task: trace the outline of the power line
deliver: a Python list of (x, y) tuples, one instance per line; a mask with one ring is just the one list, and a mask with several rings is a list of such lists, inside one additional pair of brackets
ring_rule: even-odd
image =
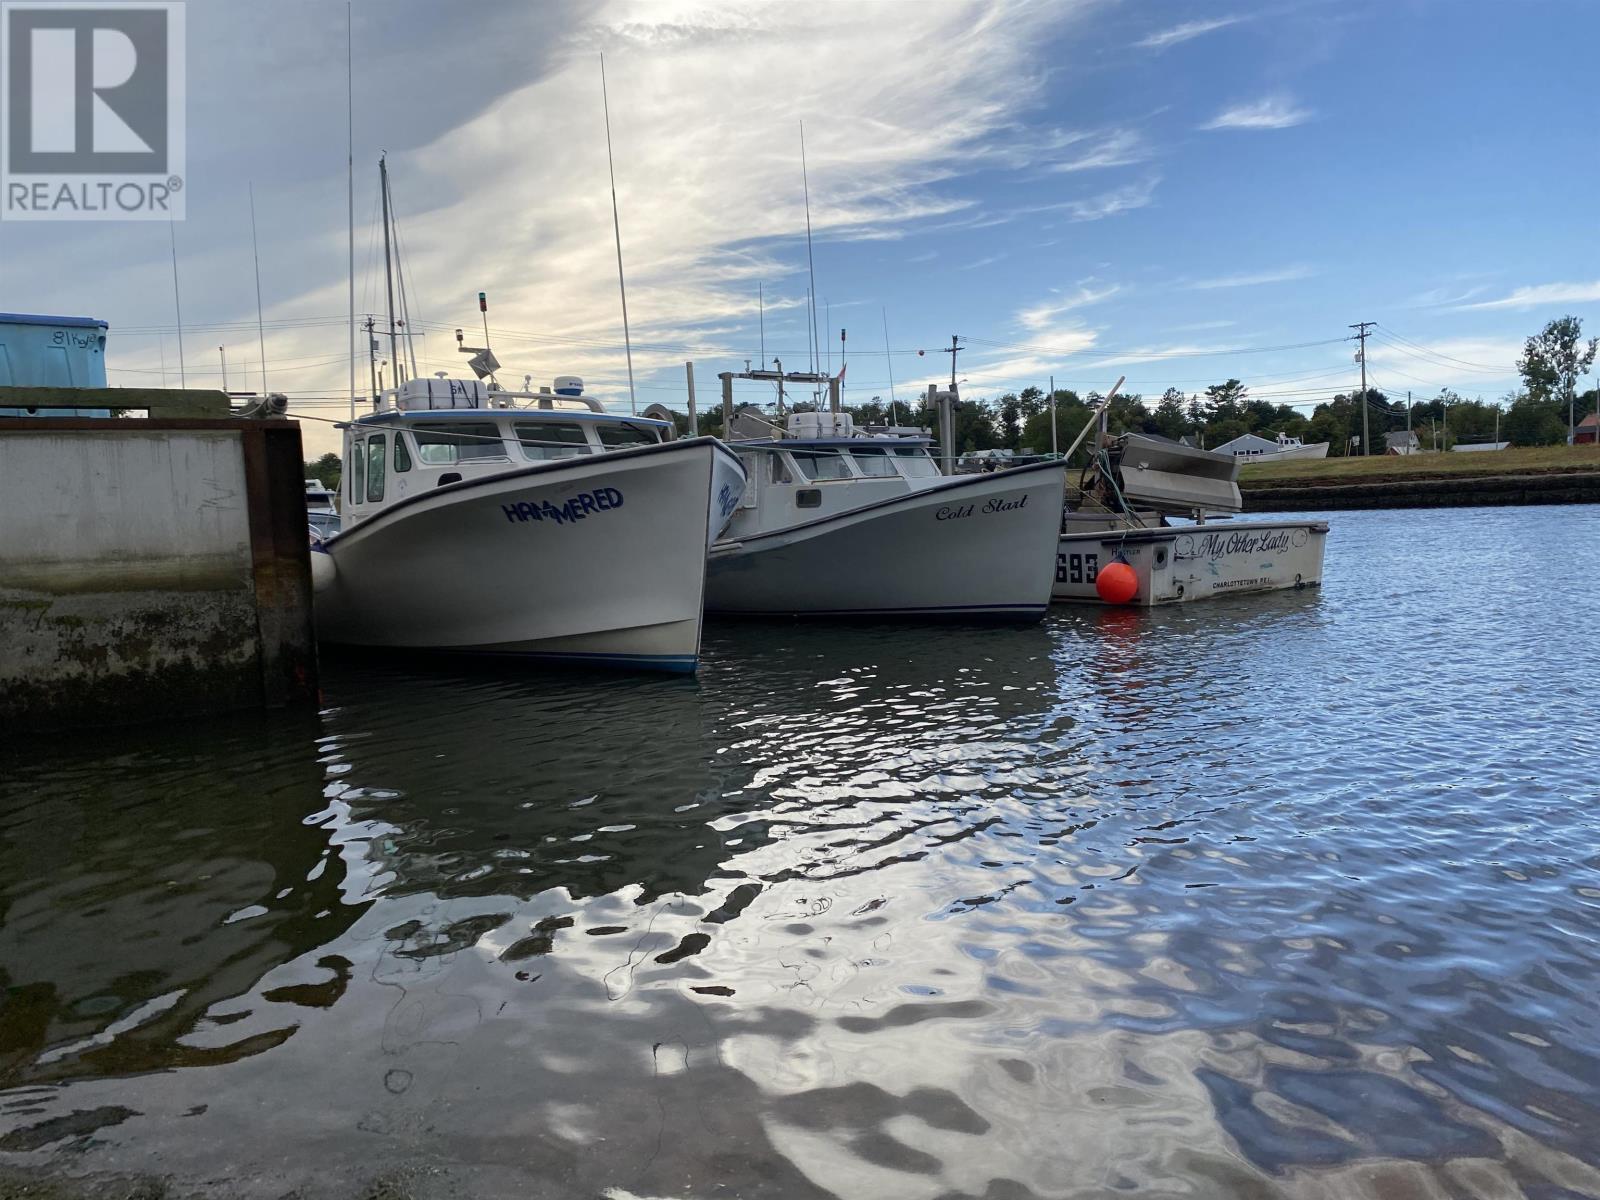
[(1425, 346), (1403, 335), (1386, 325), (1381, 325), (1380, 330), (1389, 338), (1410, 348), (1449, 364), (1487, 371), (1506, 371), (1505, 365), (1494, 366), (1462, 360)]

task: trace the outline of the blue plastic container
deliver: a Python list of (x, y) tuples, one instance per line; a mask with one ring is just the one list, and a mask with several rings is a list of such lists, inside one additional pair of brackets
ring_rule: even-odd
[[(0, 313), (0, 386), (37, 387), (106, 388), (105, 348), (108, 323), (94, 318)], [(32, 410), (17, 408), (0, 408), (0, 416), (44, 415), (49, 416), (109, 416), (108, 409), (64, 409)]]

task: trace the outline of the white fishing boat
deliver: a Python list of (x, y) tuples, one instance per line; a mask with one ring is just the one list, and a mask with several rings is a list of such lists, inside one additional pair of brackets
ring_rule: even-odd
[(336, 503), (337, 495), (318, 479), (305, 479), (305, 499), (308, 521), (311, 530), (320, 537), (326, 537), (339, 530), (339, 517)]
[[(877, 618), (950, 618), (1036, 620), (1047, 610), (1052, 585), (1050, 549), (1057, 535), (1063, 482), (1061, 465), (1048, 463), (985, 474), (945, 477), (930, 454), (930, 440), (918, 431), (869, 435), (854, 429), (848, 413), (794, 413), (775, 436), (733, 443), (748, 475), (745, 489), (724, 536), (712, 548), (707, 567), (707, 611), (742, 615)], [(730, 376), (724, 376), (725, 411), (731, 411)], [(793, 373), (785, 379), (806, 382), (814, 377)]]
[(314, 597), (319, 639), (334, 644), (514, 656), (690, 672), (698, 662), (707, 547), (725, 526), (744, 489), (744, 470), (738, 458), (715, 438), (673, 439), (667, 422), (612, 414), (582, 395), (581, 381), (562, 376), (555, 391), (524, 393), (488, 390), (479, 380), (413, 379), (380, 394), (373, 412), (345, 425), (342, 529), (314, 545)]
[(1199, 450), (1157, 437), (1128, 434), (1102, 439), (1064, 516), (1056, 554), (1055, 600), (1156, 606), (1251, 593), (1320, 586), (1328, 523), (1317, 519), (1215, 520), (1218, 515), (1241, 511), (1242, 502), (1236, 480), (1241, 461), (1222, 453)]
[(1214, 452), (1229, 455), (1241, 462), (1273, 462), (1304, 459), (1323, 459), (1328, 455), (1329, 443), (1325, 442), (1308, 444), (1298, 437), (1279, 432), (1273, 442), (1255, 434), (1245, 434), (1214, 448)]

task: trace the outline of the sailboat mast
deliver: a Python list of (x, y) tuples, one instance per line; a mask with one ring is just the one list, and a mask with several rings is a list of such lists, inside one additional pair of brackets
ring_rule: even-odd
[(631, 353), (631, 336), (628, 320), (618, 206), (615, 183), (614, 164), (609, 117), (609, 107), (603, 53), (600, 58), (602, 80), (602, 90), (611, 192), (621, 303), (630, 396), (630, 414), (637, 414)]
[(253, 180), (249, 185), (252, 244), (258, 317), (258, 342), (261, 355), (261, 393), (264, 398), (267, 394), (267, 372), (264, 339), (264, 325), (261, 295), (258, 245), (253, 194)]
[(816, 359), (820, 351), (820, 340), (817, 330), (816, 298), (811, 223), (809, 204), (809, 187), (805, 148), (803, 120), (800, 124), (800, 137), (802, 160), (802, 170), (805, 205), (808, 265), (811, 318), (812, 372), (816, 371), (817, 363)]
[(389, 190), (385, 156), (380, 157), (380, 179), (385, 255), (385, 267), (388, 323), (391, 346), (391, 362), (394, 366), (394, 377), (397, 387), (400, 377), (400, 358), (398, 354), (398, 342), (395, 321), (394, 294), (392, 271), (392, 254), (390, 232), (390, 215)]
[(353, 20), (351, 3), (347, 0), (347, 197), (348, 219), (348, 313), (350, 358), (349, 367), (349, 418), (353, 421), (355, 417), (356, 363), (355, 277), (354, 265), (355, 259), (353, 161)]
[(177, 325), (178, 359), (180, 378), (180, 387), (186, 388), (186, 377), (184, 359), (183, 328), (179, 282), (178, 262), (175, 239), (175, 229), (173, 221), (169, 218), (169, 235), (171, 251), (174, 287), (174, 302)]
[(893, 377), (892, 354), (890, 347), (885, 305), (881, 310), (884, 336), (886, 364), (888, 371), (891, 395), (890, 424), (894, 424), (896, 420), (895, 412), (896, 406), (895, 387)]

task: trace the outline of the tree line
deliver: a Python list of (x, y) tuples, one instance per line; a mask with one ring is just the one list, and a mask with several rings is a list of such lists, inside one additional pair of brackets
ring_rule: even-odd
[[(1422, 450), (1446, 450), (1455, 444), (1506, 441), (1519, 446), (1559, 444), (1567, 440), (1569, 424), (1596, 410), (1600, 389), (1576, 390), (1594, 362), (1597, 339), (1582, 340), (1580, 319), (1568, 316), (1550, 322), (1540, 333), (1527, 339), (1518, 367), (1523, 386), (1493, 401), (1466, 398), (1447, 386), (1430, 398), (1396, 397), (1374, 387), (1342, 393), (1315, 405), (1309, 414), (1300, 408), (1253, 395), (1242, 381), (1234, 377), (1193, 394), (1171, 387), (1151, 403), (1139, 394), (1115, 396), (1106, 415), (1109, 431), (1152, 434), (1213, 448), (1249, 433), (1274, 441), (1279, 433), (1311, 443), (1328, 442), (1330, 457), (1362, 453), (1362, 404), (1366, 405), (1371, 454), (1385, 454), (1391, 436), (1412, 432)], [(1005, 448), (1018, 453), (1049, 454), (1054, 420), (1056, 445), (1063, 450), (1076, 437), (1103, 396), (1058, 388), (1053, 419), (1046, 389), (1031, 387), (995, 398), (963, 400), (954, 417), (957, 453)], [(897, 422), (938, 430), (938, 413), (920, 397), (913, 405), (898, 405)], [(846, 406), (858, 423), (889, 423), (889, 406), (876, 396), (868, 403)], [(702, 416), (701, 433), (720, 433), (721, 413)]]
[[(1376, 388), (1339, 394), (1304, 413), (1294, 406), (1251, 395), (1242, 380), (1231, 378), (1192, 395), (1171, 387), (1150, 404), (1140, 395), (1116, 395), (1107, 408), (1108, 430), (1152, 434), (1213, 448), (1248, 433), (1274, 441), (1279, 433), (1311, 443), (1327, 442), (1331, 458), (1362, 453), (1362, 404), (1366, 405), (1371, 454), (1384, 454), (1391, 436), (1411, 429), (1423, 450), (1446, 450), (1455, 444), (1503, 440), (1522, 447), (1565, 443), (1570, 426), (1597, 409), (1600, 387), (1578, 392), (1577, 385), (1592, 367), (1600, 339), (1582, 339), (1581, 319), (1564, 315), (1527, 340), (1517, 367), (1523, 386), (1494, 401), (1464, 398), (1448, 386), (1428, 399), (1397, 399)], [(1104, 398), (1101, 393), (1056, 389), (1054, 414), (1045, 388), (1029, 387), (993, 399), (963, 399), (954, 415), (956, 453), (1001, 449), (1042, 455), (1051, 452), (1053, 422), (1057, 448), (1066, 449)], [(922, 398), (892, 406), (876, 396), (867, 402), (845, 406), (859, 425), (901, 424), (938, 430), (938, 412)], [(306, 464), (306, 475), (337, 491), (340, 478), (340, 456), (330, 453)], [(721, 407), (713, 407), (697, 419), (701, 435), (723, 435)], [(678, 415), (679, 434), (688, 433), (687, 416)], [(793, 411), (815, 409), (815, 403), (801, 401)]]

